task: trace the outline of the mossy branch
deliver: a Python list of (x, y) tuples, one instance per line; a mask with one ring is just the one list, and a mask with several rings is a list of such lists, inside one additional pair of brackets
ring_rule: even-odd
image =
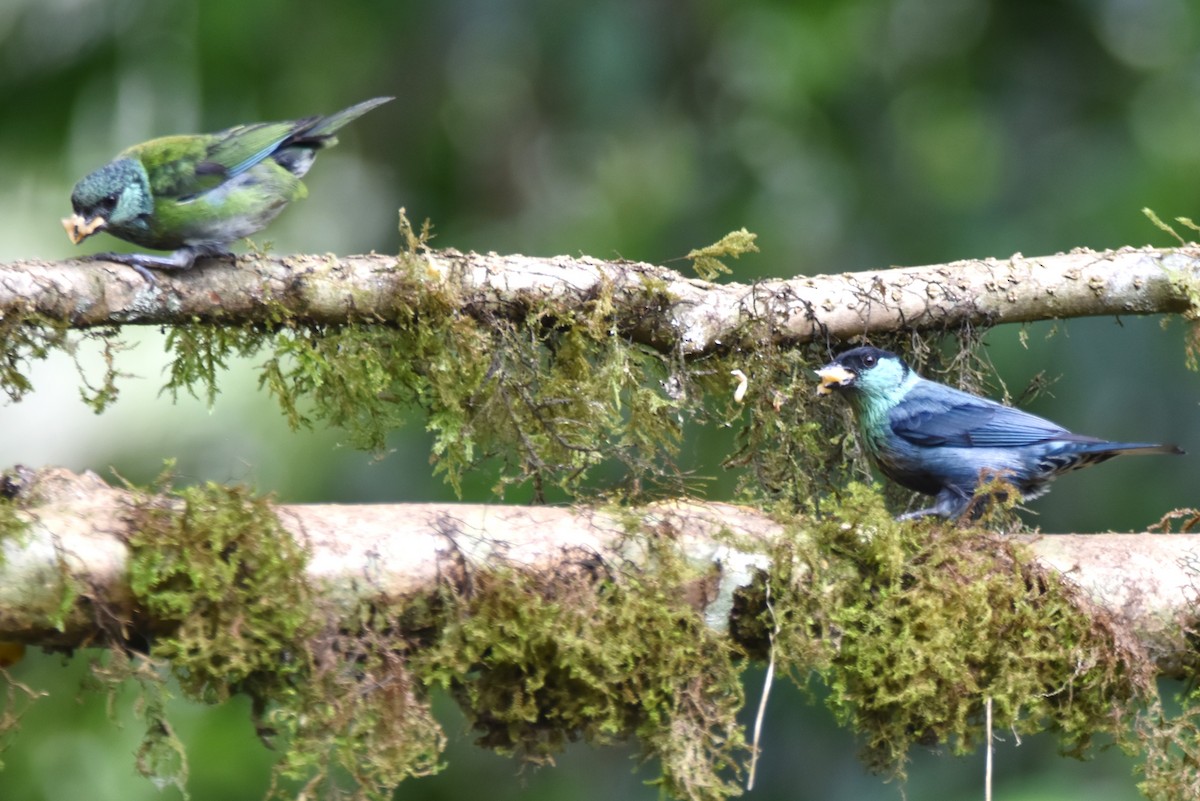
[[(654, 504), (631, 510), (437, 503), (274, 506), (281, 527), (310, 552), (305, 575), (334, 613), (351, 615), (364, 600), (433, 597), (448, 576), (502, 565), (540, 575), (577, 570), (583, 555), (599, 564), (651, 564), (654, 556), (631, 532), (654, 532), (676, 544), (691, 563), (702, 566), (695, 586), (679, 588), (711, 629), (727, 631), (735, 592), (749, 586), (760, 571), (771, 570), (769, 555), (778, 544), (796, 536), (794, 529), (753, 508), (723, 503), (682, 500)], [(26, 531), (5, 541), (0, 566), (0, 639), (22, 639), (53, 647), (78, 647), (94, 639), (96, 605), (121, 618), (132, 616), (127, 543), (140, 536), (134, 506), (170, 506), (168, 496), (150, 499), (110, 486), (93, 474), (78, 476), (60, 468), (23, 473), (35, 504), (16, 513)], [(1018, 538), (1038, 563), (1064, 574), (1147, 651), (1163, 674), (1178, 675), (1190, 650), (1186, 637), (1200, 556), (1200, 534), (1060, 534)], [(63, 611), (62, 587), (72, 582), (85, 589), (70, 596), (75, 606)]]
[[(741, 725), (741, 672), (749, 660), (770, 655), (782, 674), (804, 685), (814, 673), (829, 687), (828, 705), (861, 736), (868, 766), (900, 774), (912, 745), (939, 743), (964, 754), (982, 741), (981, 706), (989, 698), (1001, 727), (1023, 733), (1055, 730), (1065, 751), (1082, 754), (1102, 734), (1147, 751), (1147, 779), (1170, 789), (1198, 777), (1178, 778), (1172, 742), (1195, 733), (1189, 720), (1163, 720), (1152, 676), (1187, 674), (1194, 578), (1200, 536), (1104, 535), (1015, 538), (952, 526), (897, 524), (871, 489), (851, 484), (836, 513), (778, 520), (757, 510), (720, 503), (676, 501), (623, 509), (441, 504), (284, 506), (218, 485), (164, 492), (112, 488), (92, 474), (14, 469), (0, 487), (0, 635), (54, 649), (106, 646), (112, 660), (102, 679), (161, 683), (165, 667), (188, 697), (208, 702), (245, 692), (262, 736), (286, 742), (276, 776), (317, 787), (343, 769), (365, 799), (385, 799), (402, 779), (437, 771), (445, 738), (429, 707), (429, 691), (443, 688), (458, 702), (485, 748), (544, 762), (575, 738), (601, 745), (631, 739), (661, 767), (664, 791), (689, 801), (721, 801), (734, 795), (747, 748)], [(181, 783), (187, 768), (180, 745), (159, 713), (150, 711), (142, 764), (157, 777)]]
[(1132, 248), (1099, 252), (1082, 249), (1052, 256), (965, 260), (947, 264), (764, 281), (752, 284), (710, 283), (652, 264), (581, 257), (537, 257), (428, 250), (396, 256), (249, 256), (206, 262), (186, 273), (162, 275), (153, 286), (125, 266), (96, 260), (22, 261), (0, 264), (0, 320), (36, 318), (74, 328), (213, 322), (235, 325), (274, 324), (281, 314), (296, 322), (332, 324), (368, 320), (386, 323), (415, 306), (430, 285), (451, 286), (461, 312), (494, 314), (505, 307), (515, 314), (542, 301), (584, 301), (611, 293), (615, 320), (633, 339), (660, 350), (693, 355), (719, 350), (749, 339), (795, 343), (846, 339), (867, 334), (897, 330), (941, 331), (962, 326), (1111, 314), (1187, 313), (1196, 306), (1194, 289), (1200, 274), (1200, 248), (1190, 245), (1174, 249)]

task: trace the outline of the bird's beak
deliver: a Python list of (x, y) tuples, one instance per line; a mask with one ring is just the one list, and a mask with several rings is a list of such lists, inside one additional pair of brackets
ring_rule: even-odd
[(832, 364), (815, 371), (821, 382), (817, 389), (817, 395), (829, 395), (835, 390), (850, 385), (858, 375), (837, 364)]
[(90, 236), (107, 226), (107, 220), (98, 215), (90, 220), (86, 220), (83, 216), (77, 213), (62, 220), (62, 224), (73, 244), (77, 245)]

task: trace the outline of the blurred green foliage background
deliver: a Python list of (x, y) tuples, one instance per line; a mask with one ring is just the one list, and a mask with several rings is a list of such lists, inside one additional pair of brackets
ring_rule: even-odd
[[(437, 246), (543, 255), (570, 253), (668, 263), (742, 225), (759, 234), (760, 254), (736, 263), (738, 281), (995, 256), (1171, 242), (1138, 212), (1147, 205), (1166, 218), (1195, 215), (1200, 143), (1200, 4), (1179, 0), (890, 0), (795, 2), (495, 0), (341, 0), (0, 0), (0, 260), (76, 256), (59, 225), (74, 181), (130, 144), (156, 136), (332, 111), (377, 94), (399, 98), (347, 128), (306, 179), (312, 193), (265, 232), (276, 252), (395, 252), (397, 208), (434, 222)], [(436, 500), (449, 497), (427, 467), (428, 442), (420, 419), (394, 437), (395, 453), (381, 461), (339, 446), (337, 431), (289, 432), (246, 364), (230, 374), (215, 405), (158, 397), (164, 361), (159, 331), (132, 333), (119, 403), (99, 418), (82, 405), (71, 360), (54, 358), (33, 371), (37, 394), (0, 410), (0, 464), (60, 465), (147, 481), (175, 456), (182, 481), (245, 481), (288, 502)], [(1200, 380), (1183, 368), (1183, 324), (1146, 319), (1102, 319), (1053, 324), (997, 329), (986, 337), (998, 379), (1014, 396), (1040, 372), (1059, 381), (1030, 408), (1078, 431), (1119, 439), (1162, 439), (1200, 451)], [(16, 678), (53, 693), (30, 712), (0, 774), (0, 799), (177, 798), (132, 775), (137, 725), (113, 726), (98, 698), (75, 699), (81, 663), (34, 655), (14, 669)], [(653, 798), (623, 753), (572, 749), (557, 767), (531, 772), (475, 749), (447, 707), (448, 771), (401, 787), (398, 798)], [(769, 711), (758, 799), (901, 798), (901, 788), (864, 774), (854, 761), (854, 740), (790, 687), (780, 686)], [(1141, 530), (1171, 507), (1197, 505), (1194, 458), (1122, 460), (1061, 482), (1028, 519), (1048, 531)], [(192, 798), (237, 801), (262, 797), (272, 756), (254, 738), (246, 709), (236, 703), (215, 710), (179, 705), (176, 718), (192, 757)], [(1134, 799), (1131, 762), (1111, 752), (1086, 765), (1056, 759), (1052, 737), (1017, 746), (1009, 736), (998, 755), (997, 797), (1009, 799)], [(975, 798), (981, 794), (982, 760), (916, 754), (908, 797)], [(702, 438), (688, 448), (714, 497), (727, 497), (734, 480), (718, 467), (722, 454)], [(470, 499), (487, 499), (487, 477), (470, 485)], [(115, 242), (97, 236), (87, 252), (111, 249)], [(761, 681), (751, 673), (752, 705)]]

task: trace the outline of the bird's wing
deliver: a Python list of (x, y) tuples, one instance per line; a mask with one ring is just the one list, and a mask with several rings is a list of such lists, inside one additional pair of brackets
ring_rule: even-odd
[(888, 415), (893, 433), (915, 445), (930, 447), (1018, 447), (1043, 442), (1052, 439), (1091, 440), (1071, 433), (1054, 423), (1026, 412), (932, 382), (923, 382), (912, 389)]
[(138, 158), (146, 169), (155, 197), (186, 201), (211, 190), (251, 168), (271, 155), (296, 132), (310, 126), (314, 120), (308, 119), (290, 122), (266, 123), (235, 127), (216, 134), (168, 136), (130, 147), (121, 155)]
[(295, 121), (257, 124), (232, 128), (219, 134), (213, 143), (208, 147), (206, 157), (196, 168), (197, 173), (204, 174), (220, 173), (224, 178), (235, 177), (271, 155), (292, 135), (311, 126), (319, 118), (313, 117)]

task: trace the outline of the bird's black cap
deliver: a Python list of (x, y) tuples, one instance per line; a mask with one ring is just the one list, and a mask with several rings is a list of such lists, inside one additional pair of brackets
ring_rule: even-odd
[(881, 361), (890, 359), (899, 362), (907, 374), (908, 368), (900, 358), (892, 352), (869, 346), (863, 346), (840, 353), (834, 360), (816, 372), (822, 381), (817, 390), (818, 394), (825, 395), (835, 390), (847, 389), (853, 386), (857, 378)]

